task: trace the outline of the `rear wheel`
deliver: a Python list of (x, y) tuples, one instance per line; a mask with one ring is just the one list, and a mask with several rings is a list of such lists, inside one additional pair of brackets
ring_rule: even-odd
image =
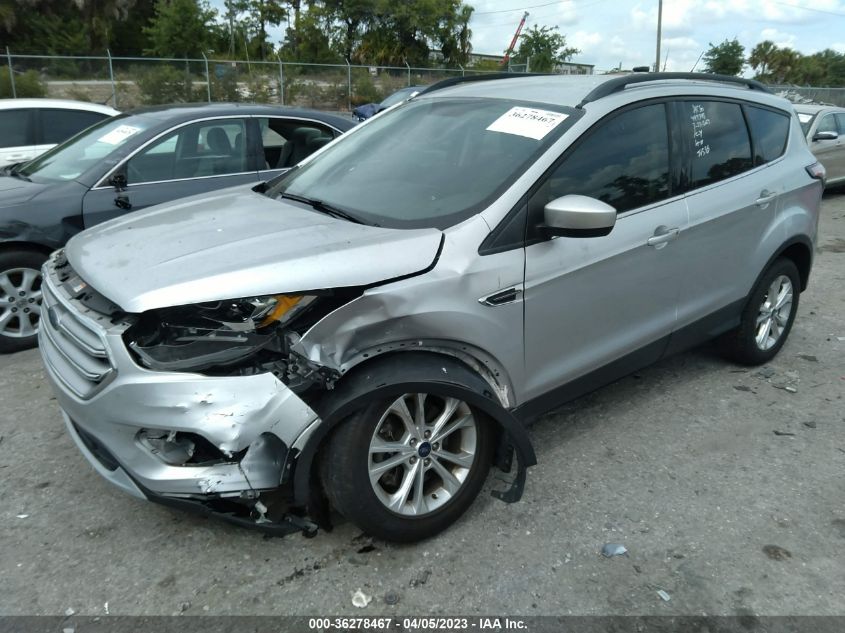
[(389, 541), (410, 542), (430, 537), (444, 529), (460, 517), (477, 495), (488, 473), (492, 457), (493, 439), (491, 426), (483, 416), (460, 399), (424, 393), (407, 393), (395, 398), (375, 402), (347, 418), (333, 435), (322, 457), (323, 482), (332, 504), (340, 513), (370, 534)]
[(798, 309), (800, 286), (800, 277), (796, 266), (791, 260), (783, 258), (775, 261), (760, 279), (749, 296), (749, 300), (742, 314), (740, 326), (735, 330), (725, 335), (723, 342), (725, 350), (731, 358), (743, 364), (756, 365), (766, 363), (775, 356), (784, 344), (791, 330)]
[(0, 253), (0, 353), (8, 353), (34, 347), (37, 342), (37, 328), (40, 320), (42, 299), (41, 288), (41, 266), (46, 259), (45, 255), (32, 251), (14, 250)]

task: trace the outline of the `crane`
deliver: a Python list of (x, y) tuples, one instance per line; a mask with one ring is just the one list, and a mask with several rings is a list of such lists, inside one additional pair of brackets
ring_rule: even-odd
[(508, 64), (510, 57), (514, 50), (521, 32), (524, 26), (529, 13), (526, 11), (523, 16), (517, 28), (513, 38), (500, 65), (504, 66)]

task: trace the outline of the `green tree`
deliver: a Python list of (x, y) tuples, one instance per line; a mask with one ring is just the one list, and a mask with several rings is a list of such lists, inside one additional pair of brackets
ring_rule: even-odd
[(750, 52), (747, 62), (756, 73), (756, 78), (763, 80), (768, 79), (773, 63), (775, 60), (778, 48), (771, 40), (765, 40), (755, 45)]
[(211, 42), (215, 40), (215, 19), (217, 12), (209, 6), (205, 0), (157, 0), (155, 7), (155, 16), (148, 27), (143, 28), (151, 45), (145, 52), (167, 57), (198, 56), (209, 49)]
[(115, 23), (126, 19), (136, 0), (71, 0), (80, 13), (85, 25), (85, 31), (88, 42), (89, 51), (101, 51), (109, 46), (112, 37), (113, 27)]
[(282, 47), (281, 54), (284, 59), (312, 63), (343, 63), (343, 58), (333, 49), (330, 34), (330, 23), (323, 12), (316, 8), (312, 9), (300, 15), (298, 28), (288, 27), (285, 43)]
[(283, 20), (287, 19), (288, 13), (281, 0), (244, 0), (243, 5), (248, 15), (249, 25), (255, 34), (255, 38), (260, 59), (265, 60), (272, 51), (272, 45), (268, 42), (267, 27), (280, 25)]
[(469, 24), (474, 8), (467, 5), (461, 5), (456, 11), (445, 16), (442, 22), (437, 38), (443, 58), (444, 63), (451, 65), (464, 65), (468, 63), (472, 49), (471, 42), (472, 33)]
[(559, 65), (567, 61), (580, 52), (577, 48), (567, 46), (566, 37), (560, 33), (557, 26), (553, 27), (546, 26), (540, 27), (536, 24), (521, 35), (517, 52), (512, 58), (513, 62), (519, 64), (526, 64), (530, 66), (530, 70), (536, 72), (552, 72)]
[(710, 43), (709, 48), (703, 57), (705, 64), (705, 72), (710, 73), (735, 76), (740, 74), (745, 64), (744, 48), (735, 37), (733, 40), (724, 40), (721, 44), (715, 45)]
[(376, 0), (324, 0), (323, 5), (326, 14), (330, 21), (338, 24), (334, 29), (333, 36), (335, 47), (344, 59), (351, 59), (355, 50), (359, 45), (363, 34), (368, 27), (373, 24), (375, 17)]

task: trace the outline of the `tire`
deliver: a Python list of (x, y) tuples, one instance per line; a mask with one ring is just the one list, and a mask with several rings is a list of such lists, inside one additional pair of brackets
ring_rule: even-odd
[[(368, 534), (388, 541), (415, 542), (435, 535), (456, 521), (469, 507), (483, 486), (491, 464), (494, 445), (494, 426), (479, 412), (458, 399), (425, 394), (405, 394), (397, 398), (375, 401), (344, 420), (330, 438), (321, 456), (321, 470), (324, 487), (333, 508)], [(419, 425), (418, 401), (422, 395), (424, 424)], [(448, 460), (448, 456), (463, 457), (462, 466)], [(372, 482), (370, 468), (378, 470)], [(403, 450), (387, 451), (401, 446)], [(394, 508), (387, 507), (392, 499)], [(420, 475), (424, 485), (418, 484)]]
[(30, 250), (16, 249), (0, 253), (0, 353), (9, 353), (35, 347), (37, 343), (37, 325), (40, 318), (41, 296), (41, 267), (48, 257), (44, 254)]
[[(732, 360), (745, 365), (759, 365), (770, 361), (779, 351), (785, 342), (791, 330), (798, 309), (800, 289), (800, 276), (795, 263), (784, 257), (775, 261), (760, 278), (750, 294), (746, 305), (742, 313), (739, 327), (725, 335), (722, 341), (723, 349)], [(775, 292), (775, 284), (783, 307), (778, 309), (770, 304), (769, 295)]]

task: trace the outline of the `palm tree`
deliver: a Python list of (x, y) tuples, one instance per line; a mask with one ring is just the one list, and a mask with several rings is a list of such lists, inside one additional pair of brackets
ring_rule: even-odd
[(771, 70), (773, 63), (776, 59), (779, 49), (772, 41), (766, 40), (759, 43), (752, 49), (748, 58), (748, 63), (757, 73), (757, 78), (762, 79), (767, 78)]

